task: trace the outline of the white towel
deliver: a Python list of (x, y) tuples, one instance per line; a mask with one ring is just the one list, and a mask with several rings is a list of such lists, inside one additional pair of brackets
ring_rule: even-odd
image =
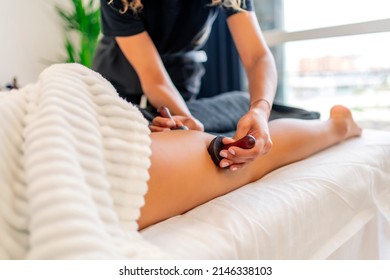
[(56, 64), (42, 72), (37, 82), (18, 90), (0, 92), (0, 259), (133, 259), (164, 258), (164, 254), (142, 239), (137, 230), (137, 224), (147, 187), (150, 147), (149, 131), (146, 121), (135, 107), (120, 98), (111, 84), (94, 71), (77, 64)]

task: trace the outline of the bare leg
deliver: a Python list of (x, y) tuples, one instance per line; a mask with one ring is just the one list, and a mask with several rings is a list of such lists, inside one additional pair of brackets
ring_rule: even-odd
[(179, 131), (152, 133), (152, 152), (150, 174), (151, 178), (148, 183), (149, 189), (145, 197), (146, 203), (141, 210), (141, 216), (138, 222), (141, 228), (185, 212), (216, 197), (223, 195), (250, 182), (257, 180), (273, 170), (290, 163), (306, 158), (315, 153), (351, 137), (361, 135), (361, 130), (354, 122), (349, 110), (341, 106), (336, 106), (332, 109), (330, 119), (326, 121), (315, 120), (311, 121), (288, 119), (275, 120), (269, 123), (271, 136), (274, 144), (271, 152), (235, 172), (218, 168), (213, 163), (206, 150), (208, 145), (214, 136), (194, 131)]

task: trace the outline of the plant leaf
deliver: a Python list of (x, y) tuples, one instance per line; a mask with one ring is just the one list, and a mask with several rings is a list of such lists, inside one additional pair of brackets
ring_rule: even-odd
[[(97, 0), (89, 0), (89, 2), (84, 5), (83, 0), (71, 0), (72, 4), (72, 9), (70, 10), (57, 6), (55, 8), (58, 14), (64, 23), (65, 37), (65, 47), (67, 55), (66, 62), (77, 62), (89, 67), (91, 66), (101, 29), (100, 24), (100, 7), (96, 3)], [(78, 36), (80, 36), (79, 45), (77, 45), (70, 39), (69, 34), (70, 31), (76, 31)]]

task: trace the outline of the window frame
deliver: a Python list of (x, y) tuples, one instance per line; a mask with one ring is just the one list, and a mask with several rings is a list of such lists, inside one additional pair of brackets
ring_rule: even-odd
[(339, 37), (343, 36), (362, 35), (366, 34), (386, 32), (390, 32), (390, 17), (389, 19), (385, 19), (362, 22), (349, 24), (325, 27), (318, 28), (305, 30), (294, 31), (290, 32), (282, 30), (272, 30), (264, 31), (264, 36), (267, 43), (269, 47), (278, 46), (285, 43), (297, 41), (318, 39)]

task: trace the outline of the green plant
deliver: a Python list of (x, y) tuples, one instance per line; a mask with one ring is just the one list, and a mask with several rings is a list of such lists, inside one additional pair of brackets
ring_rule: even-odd
[[(80, 0), (72, 0), (72, 9), (70, 10), (57, 6), (56, 7), (57, 12), (63, 20), (66, 35), (65, 36), (65, 42), (64, 42), (67, 55), (65, 62), (76, 62), (84, 65), (90, 68), (100, 33), (100, 12), (99, 5), (96, 5), (96, 0), (90, 0), (86, 1)], [(77, 37), (71, 35), (75, 32)]]

